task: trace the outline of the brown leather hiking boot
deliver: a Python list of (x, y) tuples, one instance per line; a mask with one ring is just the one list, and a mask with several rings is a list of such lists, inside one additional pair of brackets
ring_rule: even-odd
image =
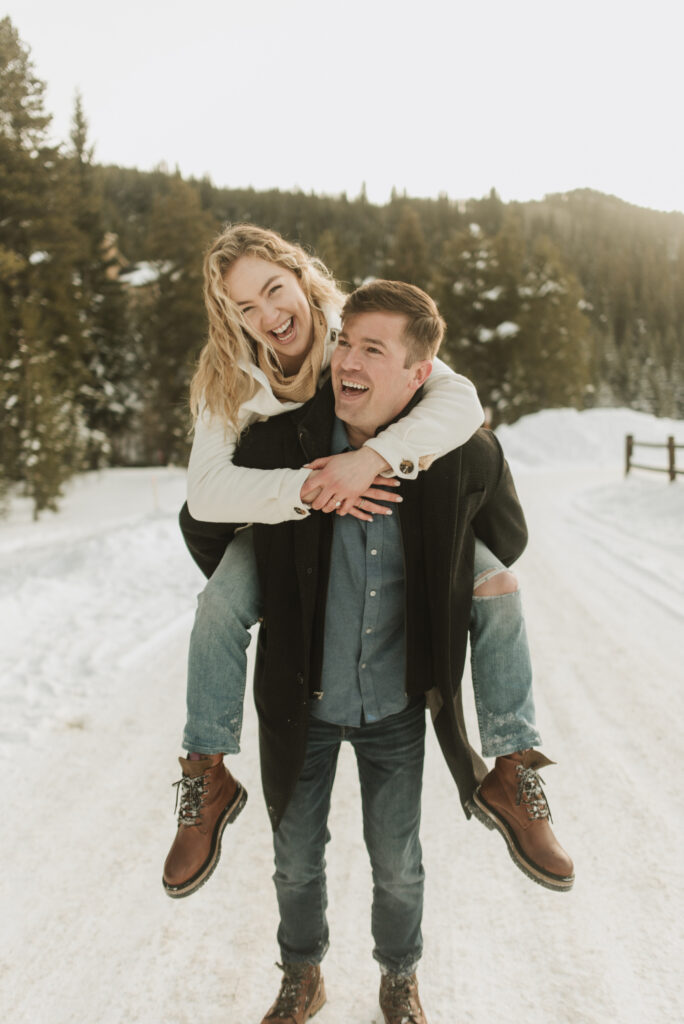
[(383, 973), (381, 979), (379, 1000), (385, 1024), (428, 1024), (418, 994), (418, 988), (416, 974), (407, 976), (390, 973)]
[(303, 1024), (323, 1006), (326, 1000), (325, 988), (319, 965), (304, 963), (292, 963), (280, 965), (283, 975), (278, 996), (260, 1024)]
[(496, 758), (495, 767), (485, 778), (473, 795), (472, 811), (489, 829), (498, 829), (505, 838), (513, 861), (531, 879), (548, 888), (558, 891), (568, 891), (574, 883), (574, 870), (572, 860), (556, 839), (550, 825), (551, 817), (550, 810), (536, 769), (554, 763), (538, 751), (531, 749)]
[(178, 758), (184, 775), (175, 785), (178, 789), (176, 807), (180, 801), (177, 833), (164, 865), (163, 886), (169, 896), (177, 898), (191, 894), (207, 881), (219, 861), (222, 834), (227, 824), (233, 821), (241, 811), (247, 799), (247, 792), (223, 765), (223, 754), (215, 754), (196, 760)]

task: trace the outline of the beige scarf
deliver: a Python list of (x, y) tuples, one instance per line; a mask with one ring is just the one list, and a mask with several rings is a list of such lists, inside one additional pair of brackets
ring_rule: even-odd
[(265, 374), (276, 397), (282, 402), (289, 401), (303, 404), (315, 394), (323, 360), (327, 330), (327, 324), (324, 316), (318, 310), (312, 310), (313, 324), (313, 342), (298, 373), (287, 377), (282, 371), (276, 353), (271, 350), (268, 354), (262, 345), (257, 346), (257, 361), (260, 368)]

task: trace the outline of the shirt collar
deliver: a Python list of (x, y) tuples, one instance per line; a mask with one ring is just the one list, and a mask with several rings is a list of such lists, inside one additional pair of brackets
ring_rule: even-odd
[(333, 427), (331, 441), (331, 454), (338, 454), (345, 451), (354, 450), (350, 444), (343, 422), (335, 415), (333, 423)]

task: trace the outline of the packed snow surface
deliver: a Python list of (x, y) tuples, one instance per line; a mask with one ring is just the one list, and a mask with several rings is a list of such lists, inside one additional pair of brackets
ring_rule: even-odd
[[(229, 764), (251, 793), (246, 809), (225, 835), (222, 861), (207, 886), (186, 900), (172, 901), (161, 890), (161, 868), (175, 830), (173, 799), (183, 718), (187, 645), (201, 576), (186, 554), (175, 522), (186, 484), (181, 470), (135, 469), (87, 474), (71, 482), (59, 512), (32, 522), (28, 502), (15, 498), (0, 525), (0, 765), (3, 779), (0, 892), (0, 1012), (16, 1024), (258, 1024), (279, 987), (270, 831), (260, 792), (255, 714), (248, 697), (242, 753)], [(575, 859), (577, 881), (571, 894), (552, 893), (533, 884), (513, 866), (501, 838), (463, 817), (452, 782), (428, 728), (422, 830), (427, 883), (420, 989), (429, 1024), (509, 1024), (673, 1024), (684, 1019), (682, 867), (684, 812), (681, 797), (684, 706), (684, 476), (670, 484), (665, 473), (623, 472), (624, 435), (664, 443), (670, 433), (684, 444), (684, 424), (623, 410), (541, 412), (499, 432), (529, 521), (531, 543), (515, 569), (522, 585), (536, 674), (535, 693), (544, 751), (559, 764), (543, 771), (557, 835)], [(328, 1000), (315, 1024), (380, 1024), (377, 968), (371, 957), (370, 886), (353, 756), (343, 748), (333, 797), (328, 854), (331, 947), (324, 964)], [(644, 449), (637, 460), (665, 466), (665, 452)]]

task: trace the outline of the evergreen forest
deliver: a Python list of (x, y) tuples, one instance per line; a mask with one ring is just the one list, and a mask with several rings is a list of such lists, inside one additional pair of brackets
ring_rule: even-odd
[(59, 145), (51, 145), (43, 82), (36, 76), (30, 53), (8, 17), (0, 21), (0, 495), (14, 485), (33, 500), (35, 512), (56, 507), (63, 483), (75, 472), (108, 466), (184, 464), (192, 437), (187, 388), (205, 333), (201, 256), (212, 237), (228, 222), (251, 221), (274, 229), (321, 257), (347, 291), (372, 276), (412, 281), (433, 294), (449, 326), (441, 357), (475, 382), (493, 426), (548, 407), (625, 406), (663, 416), (684, 418), (684, 214), (653, 212), (588, 189), (547, 196), (543, 201), (503, 203), (494, 189), (485, 197), (456, 201), (447, 197), (418, 199), (394, 192), (386, 205), (370, 204), (362, 187), (356, 197), (216, 187), (209, 179), (186, 179), (162, 166), (151, 172), (96, 163), (81, 96), (75, 98), (70, 137)]

